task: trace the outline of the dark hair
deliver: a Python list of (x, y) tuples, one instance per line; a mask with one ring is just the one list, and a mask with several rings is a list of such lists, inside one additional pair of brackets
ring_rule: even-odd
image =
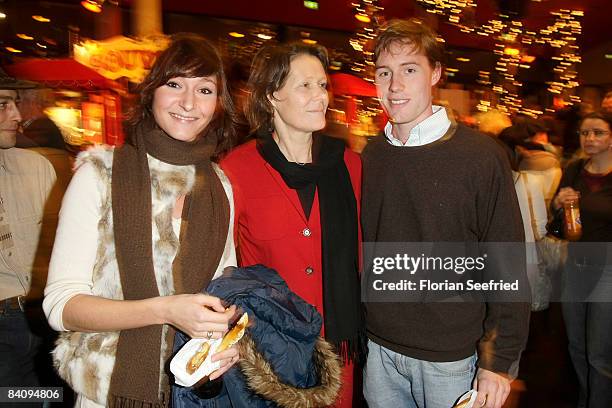
[(210, 135), (216, 137), (217, 148), (215, 153), (217, 157), (228, 150), (233, 146), (235, 138), (235, 117), (234, 106), (228, 88), (222, 59), (216, 48), (208, 41), (199, 35), (186, 33), (172, 35), (170, 46), (160, 53), (148, 74), (142, 82), (136, 88), (138, 103), (131, 113), (128, 120), (130, 125), (135, 126), (143, 120), (154, 120), (152, 106), (155, 90), (172, 78), (177, 77), (193, 78), (198, 77), (215, 76), (218, 95), (215, 115), (206, 128), (211, 130)]
[(255, 132), (263, 128), (272, 128), (273, 106), (267, 97), (272, 97), (273, 93), (283, 87), (290, 72), (290, 63), (299, 55), (310, 55), (317, 58), (321, 63), (324, 69), (327, 70), (328, 64), (328, 56), (325, 48), (318, 45), (307, 45), (303, 43), (291, 43), (274, 46), (266, 47), (257, 53), (252, 64), (248, 83), (249, 91), (245, 107), (245, 115), (251, 128), (251, 132)]
[(437, 36), (434, 30), (420, 20), (412, 18), (410, 19), (393, 19), (381, 27), (374, 42), (374, 63), (383, 51), (389, 51), (392, 44), (399, 43), (405, 45), (412, 45), (416, 52), (422, 52), (427, 58), (432, 68), (434, 68), (438, 65), (443, 66), (444, 64), (445, 54), (443, 45), (437, 40)]
[(494, 138), (500, 145), (503, 149), (509, 161), (511, 169), (514, 171), (518, 171), (520, 158), (516, 150), (516, 146), (521, 145), (528, 136), (525, 126), (519, 124), (517, 125), (513, 125), (501, 131), (498, 137)]
[(511, 126), (502, 130), (498, 137), (498, 138), (512, 149), (513, 149), (517, 146), (521, 146), (529, 140), (530, 136), (527, 125), (523, 123), (515, 124)]
[(610, 128), (612, 129), (612, 114), (605, 112), (592, 112), (582, 117), (579, 123), (578, 127), (582, 126), (583, 122), (588, 119), (599, 119), (607, 123)]

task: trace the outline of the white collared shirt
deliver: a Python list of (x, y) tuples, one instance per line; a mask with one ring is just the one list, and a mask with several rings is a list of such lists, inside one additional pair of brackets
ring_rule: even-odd
[(445, 108), (441, 106), (432, 105), (433, 114), (415, 126), (410, 132), (410, 134), (405, 144), (393, 136), (392, 129), (392, 123), (388, 122), (384, 129), (384, 133), (389, 143), (395, 146), (422, 146), (433, 142), (445, 135), (451, 124)]

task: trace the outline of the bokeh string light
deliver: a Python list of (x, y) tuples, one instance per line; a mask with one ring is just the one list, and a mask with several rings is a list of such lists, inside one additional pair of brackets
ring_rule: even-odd
[(581, 62), (581, 58), (578, 45), (576, 44), (577, 36), (581, 34), (581, 25), (578, 19), (585, 14), (581, 11), (574, 11), (562, 9), (561, 11), (550, 13), (555, 16), (554, 24), (541, 31), (541, 39), (549, 44), (555, 51), (555, 56), (552, 57), (556, 64), (553, 70), (555, 78), (553, 81), (547, 83), (549, 92), (556, 96), (561, 105), (565, 106), (580, 102), (580, 98), (575, 95), (575, 89), (579, 86), (577, 68), (577, 64)]
[(367, 45), (375, 37), (377, 28), (384, 23), (383, 8), (378, 5), (378, 0), (361, 0), (351, 4), (353, 8), (355, 18), (358, 22), (359, 26), (354, 36), (348, 41), (353, 50), (361, 54), (364, 58), (355, 59), (351, 65), (352, 72), (369, 81), (372, 81), (372, 74), (374, 62), (372, 60), (372, 52)]
[(472, 32), (473, 28), (472, 23), (476, 7), (476, 1), (470, 0), (416, 0), (427, 12), (441, 16), (446, 17), (449, 22), (457, 26), (464, 32)]
[(508, 15), (500, 13), (499, 17), (481, 25), (473, 24), (477, 3), (471, 0), (416, 0), (416, 2), (428, 12), (439, 16), (465, 33), (471, 33), (482, 36), (492, 36), (496, 39), (494, 53), (498, 56), (493, 75), (488, 71), (480, 71), (477, 83), (492, 90), (492, 93), (481, 93), (494, 95), (494, 100), (481, 100), (477, 107), (478, 110), (483, 111), (494, 108), (511, 113), (519, 112), (532, 116), (541, 115), (541, 111), (524, 108), (518, 92), (522, 85), (516, 78), (519, 69), (529, 69), (534, 59), (528, 49), (533, 45), (549, 45), (554, 51), (553, 60), (557, 63), (553, 70), (554, 79), (547, 83), (549, 92), (557, 99), (556, 106), (565, 106), (580, 102), (580, 98), (574, 94), (579, 84), (577, 77), (577, 64), (581, 62), (580, 51), (576, 41), (581, 32), (580, 18), (584, 16), (584, 11), (564, 9), (550, 13), (554, 20), (553, 24), (537, 31), (526, 30), (520, 21), (514, 20)]

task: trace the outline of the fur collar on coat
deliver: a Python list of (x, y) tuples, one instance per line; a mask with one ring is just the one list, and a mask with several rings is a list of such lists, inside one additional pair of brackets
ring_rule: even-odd
[(313, 357), (319, 378), (319, 384), (309, 388), (299, 388), (282, 382), (274, 372), (271, 366), (257, 349), (254, 342), (249, 336), (245, 336), (239, 343), (239, 347), (241, 359), (239, 363), (242, 371), (246, 378), (249, 388), (259, 395), (267, 400), (273, 401), (283, 408), (324, 407), (332, 405), (338, 396), (341, 384), (341, 363), (339, 357), (334, 351), (330, 343), (319, 337), (316, 342)]

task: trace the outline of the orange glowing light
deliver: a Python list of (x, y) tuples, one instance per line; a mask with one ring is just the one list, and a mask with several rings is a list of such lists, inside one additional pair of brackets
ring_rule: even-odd
[(241, 33), (237, 32), (230, 32), (229, 35), (235, 38), (241, 38), (245, 37), (245, 35)]
[(81, 0), (81, 5), (87, 10), (95, 13), (99, 13), (103, 10), (102, 9), (101, 5), (97, 2), (92, 0), (83, 0), (82, 2)]
[(525, 55), (521, 57), (521, 62), (528, 63), (532, 63), (537, 58), (534, 56), (529, 55)]
[(17, 37), (24, 40), (32, 40), (35, 38), (26, 34), (20, 33), (19, 33), (15, 35), (17, 36)]
[(355, 14), (355, 18), (359, 21), (365, 23), (370, 23), (371, 21), (370, 17), (364, 14)]
[(22, 51), (18, 49), (11, 47), (5, 47), (6, 50), (13, 53), (22, 53)]
[(40, 15), (32, 15), (32, 19), (33, 19), (36, 21), (44, 23), (47, 23), (51, 21), (50, 19)]
[(562, 99), (564, 98), (560, 97), (553, 97), (553, 107), (555, 110), (559, 110), (564, 108), (567, 104), (567, 102)]
[(504, 54), (506, 55), (513, 56), (517, 56), (520, 54), (520, 50), (516, 48), (508, 47), (507, 46), (504, 50)]
[(317, 42), (318, 41), (314, 40), (311, 39), (306, 38), (302, 39), (302, 42), (306, 44), (311, 45), (317, 44)]

